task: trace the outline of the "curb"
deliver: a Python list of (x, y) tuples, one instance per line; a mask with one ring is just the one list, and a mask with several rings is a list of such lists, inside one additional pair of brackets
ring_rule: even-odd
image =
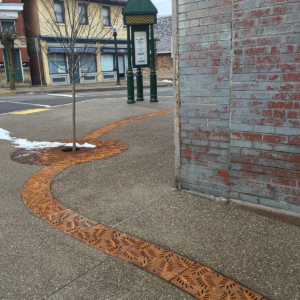
[(0, 95), (3, 94), (16, 94), (16, 91), (0, 91)]
[[(82, 88), (76, 89), (76, 92), (83, 92), (98, 91), (102, 91), (121, 90), (127, 90), (127, 85), (123, 85), (125, 86), (117, 87), (113, 87), (115, 86), (109, 87), (105, 87), (89, 88), (91, 89), (86, 88)], [(72, 90), (70, 89), (64, 89), (62, 90), (56, 90), (30, 91), (25, 91), (19, 90), (15, 92), (13, 92), (11, 93), (18, 94), (42, 94), (55, 93), (59, 93), (72, 92)], [(173, 86), (173, 84), (169, 84), (171, 83), (167, 84), (158, 84), (157, 87), (162, 87)], [(146, 88), (150, 88), (150, 85), (145, 85), (142, 87)], [(1, 95), (1, 91), (0, 93)]]
[(250, 211), (270, 218), (273, 219), (293, 225), (297, 227), (300, 227), (300, 214), (298, 213), (292, 212), (277, 208), (274, 208), (267, 206), (242, 201), (233, 199), (230, 199), (230, 201), (229, 205), (240, 208), (244, 210)]
[(215, 197), (215, 196), (183, 189), (180, 190), (192, 194), (205, 199), (219, 202), (248, 211), (273, 219), (296, 226), (296, 227), (300, 227), (300, 213), (298, 213), (268, 206), (243, 201), (235, 199), (231, 199), (220, 197)]

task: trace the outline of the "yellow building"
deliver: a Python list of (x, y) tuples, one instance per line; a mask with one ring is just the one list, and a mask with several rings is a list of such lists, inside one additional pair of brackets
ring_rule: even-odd
[[(72, 83), (72, 79), (70, 75), (72, 68), (70, 53), (74, 52), (74, 57), (76, 61), (75, 76), (76, 83), (82, 84), (116, 80), (115, 59), (115, 50), (112, 26), (116, 24), (117, 30), (117, 36), (118, 60), (120, 79), (125, 79), (126, 76), (127, 38), (126, 34), (127, 30), (123, 23), (122, 10), (127, 1), (105, 0), (23, 0), (24, 6), (24, 20), (27, 25), (26, 33), (28, 52), (31, 62), (36, 62), (31, 65), (31, 75), (33, 84), (40, 84), (40, 74), (44, 83), (46, 86), (57, 85), (67, 85)], [(38, 66), (38, 57), (41, 67)], [(74, 51), (70, 51), (74, 45)]]

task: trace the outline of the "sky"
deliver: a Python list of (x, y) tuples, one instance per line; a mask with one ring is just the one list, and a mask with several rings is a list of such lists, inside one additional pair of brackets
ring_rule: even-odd
[(158, 11), (158, 16), (165, 16), (170, 15), (172, 14), (172, 10), (171, 6), (172, 0), (151, 0), (152, 2), (156, 7)]

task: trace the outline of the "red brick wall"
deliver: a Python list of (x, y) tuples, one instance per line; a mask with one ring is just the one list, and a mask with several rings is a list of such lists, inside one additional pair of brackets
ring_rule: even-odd
[(3, 51), (4, 50), (0, 49), (0, 62), (4, 62), (4, 58)]
[(230, 0), (211, 1), (207, 0), (188, 3), (179, 0), (178, 32), (179, 36), (179, 70), (181, 142), (181, 175), (183, 188), (218, 196), (238, 199), (300, 212), (300, 27), (299, 23), (300, 13), (300, 0)]
[(19, 12), (18, 15), (18, 19), (16, 20), (15, 21), (16, 28), (19, 32), (20, 37), (21, 36), (25, 36), (25, 29), (23, 16), (23, 12)]
[[(25, 29), (24, 25), (23, 12), (18, 12), (18, 19), (16, 20), (15, 21), (16, 28), (21, 36), (25, 36)], [(6, 3), (22, 3), (22, 0), (4, 0), (1, 2)]]
[(300, 28), (299, 24), (300, 12), (300, 1), (262, 0), (258, 2), (252, 1), (235, 1), (233, 8), (233, 44), (232, 83), (231, 134), (232, 142), (230, 161), (230, 176), (229, 181), (231, 185), (232, 197), (242, 199), (246, 193), (249, 200), (263, 204), (271, 204), (280, 207), (289, 208), (291, 204), (300, 205), (300, 67)]
[(22, 61), (22, 62), (26, 62), (30, 61), (28, 59), (28, 55), (27, 48), (20, 48), (21, 55)]

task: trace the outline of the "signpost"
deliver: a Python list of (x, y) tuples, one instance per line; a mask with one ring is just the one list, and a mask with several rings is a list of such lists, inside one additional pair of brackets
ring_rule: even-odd
[[(158, 11), (150, 0), (128, 0), (128, 1), (122, 12), (124, 20), (124, 24), (127, 25), (127, 52), (128, 56), (127, 73), (127, 86), (128, 98), (127, 103), (131, 104), (135, 103), (134, 96), (134, 85), (132, 63), (134, 68), (137, 68), (136, 76), (137, 90), (137, 101), (144, 101), (143, 92), (142, 67), (150, 67), (150, 61), (151, 61), (150, 78), (150, 102), (157, 102), (157, 80), (155, 64), (154, 39), (153, 24), (157, 23), (156, 15)], [(150, 58), (149, 24), (151, 27), (151, 59)], [(131, 44), (132, 46), (132, 55), (131, 52)]]

